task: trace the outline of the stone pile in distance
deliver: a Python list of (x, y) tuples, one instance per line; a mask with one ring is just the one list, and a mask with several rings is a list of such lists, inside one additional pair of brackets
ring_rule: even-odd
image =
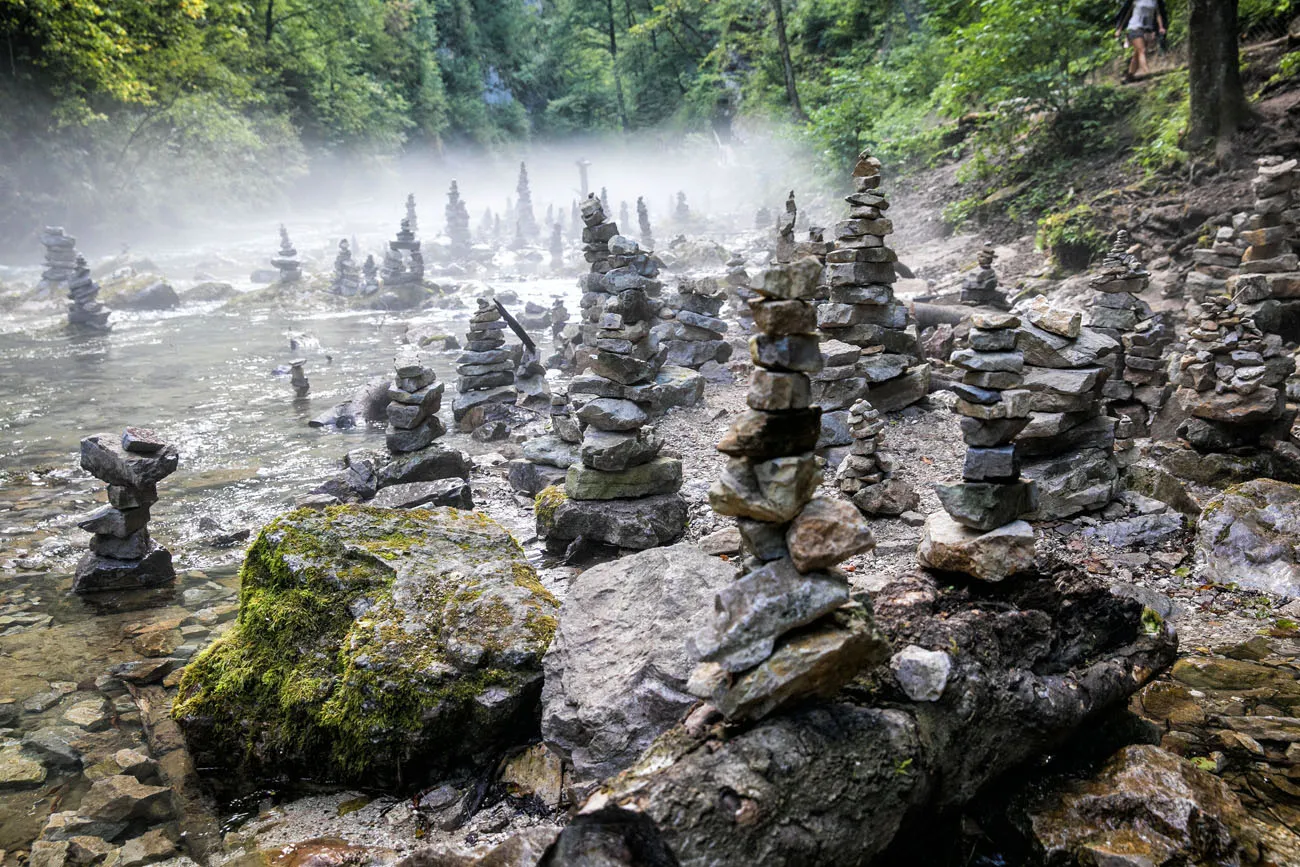
[(731, 357), (733, 347), (723, 338), (729, 326), (718, 316), (726, 299), (725, 293), (712, 277), (698, 278), (680, 278), (676, 294), (663, 299), (672, 317), (654, 326), (654, 330), (661, 343), (668, 351), (666, 363), (697, 370), (709, 361), (724, 363)]
[(290, 239), (286, 228), (282, 224), (279, 228), (280, 247), (276, 256), (271, 259), (271, 263), (279, 272), (279, 283), (292, 283), (300, 281), (303, 276), (301, 265), (297, 252)]
[(922, 566), (965, 573), (984, 580), (997, 581), (1034, 567), (1034, 532), (1020, 516), (1033, 512), (1037, 506), (1035, 483), (1021, 478), (1015, 437), (1029, 424), (1032, 393), (1023, 388), (1025, 360), (1017, 346), (1019, 318), (1005, 313), (978, 313), (973, 316), (968, 348), (952, 353), (951, 362), (963, 371), (962, 381), (953, 385), (966, 453), (961, 483), (935, 485), (943, 510), (928, 516), (917, 556)]
[(339, 242), (335, 263), (334, 279), (330, 290), (335, 294), (346, 297), (351, 297), (362, 293), (366, 287), (362, 280), (361, 270), (354, 261), (349, 243), (345, 238)]
[(1238, 273), (1225, 281), (1226, 290), (1238, 305), (1251, 305), (1245, 309), (1255, 315), (1256, 324), (1264, 331), (1275, 330), (1269, 323), (1281, 319), (1280, 310), (1300, 306), (1300, 260), (1294, 251), (1297, 224), (1300, 220), (1300, 207), (1296, 200), (1296, 190), (1300, 185), (1300, 164), (1294, 159), (1284, 160), (1277, 156), (1261, 158), (1253, 186), (1255, 194), (1254, 211), (1244, 222), (1240, 237), (1247, 245)]
[(76, 238), (66, 234), (64, 228), (46, 226), (40, 236), (40, 240), (45, 249), (44, 267), (38, 287), (42, 291), (57, 291), (66, 288), (77, 275), (79, 258), (75, 248)]
[(404, 217), (401, 221), (399, 230), (395, 239), (389, 242), (380, 274), (382, 284), (385, 288), (411, 285), (419, 285), (423, 284), (424, 266), (420, 243), (408, 219)]
[(375, 262), (373, 254), (369, 254), (362, 266), (363, 283), (362, 294), (367, 295), (371, 295), (376, 293), (380, 290), (379, 275), (379, 269), (377, 263)]
[(453, 418), (461, 430), (473, 432), (489, 420), (494, 404), (514, 405), (518, 397), (514, 385), (515, 367), (519, 360), (521, 347), (513, 346), (506, 349), (504, 332), (507, 325), (497, 307), (485, 297), (479, 297), (475, 313), (471, 317), (463, 352), (457, 359), (457, 397), (453, 404)]
[(975, 306), (987, 306), (1006, 311), (1011, 306), (1004, 292), (998, 289), (998, 277), (992, 266), (997, 257), (993, 245), (985, 244), (977, 256), (977, 267), (963, 278), (959, 299), (960, 303)]
[(90, 271), (83, 257), (79, 255), (75, 257), (75, 267), (72, 276), (68, 282), (68, 322), (70, 327), (90, 331), (107, 331), (112, 328), (107, 324), (110, 313), (97, 298), (100, 288), (90, 275)]
[(638, 219), (639, 237), (640, 245), (647, 250), (655, 250), (655, 243), (648, 213), (648, 208), (643, 197), (638, 196), (636, 204)]
[(103, 433), (83, 438), (80, 448), (80, 465), (94, 477), (107, 483), (109, 503), (82, 517), (77, 523), (80, 528), (92, 533), (91, 550), (77, 564), (72, 590), (76, 593), (155, 587), (170, 583), (176, 579), (170, 552), (151, 539), (147, 528), (151, 506), (158, 501), (157, 484), (177, 469), (180, 458), (175, 447), (163, 441), (150, 430), (128, 427), (121, 436)]
[(1098, 273), (1089, 283), (1096, 292), (1089, 309), (1089, 327), (1120, 342), (1123, 351), (1112, 356), (1112, 367), (1102, 392), (1109, 401), (1109, 409), (1119, 420), (1116, 429), (1116, 452), (1123, 454), (1131, 453), (1135, 438), (1149, 435), (1149, 424), (1168, 396), (1163, 357), (1175, 334), (1167, 314), (1152, 316), (1149, 305), (1137, 296), (1148, 287), (1150, 276), (1136, 256), (1130, 254), (1131, 237), (1121, 228)]
[(448, 193), (448, 199), (445, 209), (446, 226), (445, 231), (450, 243), (449, 254), (452, 262), (465, 262), (469, 258), (472, 242), (470, 226), (470, 216), (466, 205), (460, 194), (456, 180), (452, 180)]
[(1194, 301), (1199, 302), (1210, 296), (1224, 294), (1227, 280), (1235, 275), (1241, 262), (1242, 254), (1234, 228), (1230, 226), (1219, 226), (1216, 231), (1212, 245), (1208, 248), (1199, 248), (1193, 251), (1193, 269), (1186, 275), (1183, 289)]
[(306, 358), (296, 358), (289, 362), (291, 375), (290, 382), (295, 392), (295, 397), (300, 398), (306, 397), (310, 389), (310, 383), (305, 373), (304, 366), (306, 363)]
[(413, 193), (408, 193), (405, 203), (406, 222), (407, 226), (412, 233), (418, 233), (419, 229), (418, 218), (415, 199)]
[(729, 458), (722, 475), (709, 491), (710, 504), (718, 514), (736, 518), (748, 567), (745, 575), (716, 595), (712, 622), (689, 640), (688, 650), (698, 662), (687, 688), (732, 720), (757, 719), (795, 700), (833, 694), (866, 666), (881, 662), (889, 654), (864, 605), (850, 599), (849, 581), (835, 565), (874, 546), (874, 539), (857, 509), (845, 501), (814, 497), (823, 477), (814, 449), (820, 430), (820, 409), (812, 404), (811, 374), (822, 367), (814, 300), (822, 266), (812, 257), (766, 270), (753, 284), (760, 297), (751, 302), (758, 333), (749, 340), (754, 367), (747, 396), (748, 409), (737, 418), (717, 446)]
[(894, 460), (879, 449), (883, 440), (884, 418), (866, 400), (859, 400), (851, 406), (847, 415), (847, 427), (852, 440), (849, 451), (837, 468), (836, 481), (839, 488), (863, 514), (870, 516), (898, 516), (919, 506), (919, 496), (905, 483), (893, 477)]
[[(850, 206), (849, 218), (834, 225), (834, 247), (826, 254), (825, 277), (829, 287), (829, 301), (818, 306), (818, 325), (831, 339), (860, 348), (862, 357), (852, 364), (854, 375), (837, 386), (843, 395), (856, 390), (849, 399), (837, 402), (843, 408), (859, 398), (867, 398), (876, 409), (884, 413), (901, 409), (928, 395), (931, 366), (920, 362), (916, 327), (905, 305), (895, 299), (892, 284), (896, 281), (895, 252), (885, 244), (885, 237), (893, 232), (892, 223), (884, 215), (890, 204), (881, 190), (880, 162), (864, 152), (858, 159), (853, 172), (854, 192), (845, 198)], [(823, 409), (832, 410), (832, 403), (821, 403)]]

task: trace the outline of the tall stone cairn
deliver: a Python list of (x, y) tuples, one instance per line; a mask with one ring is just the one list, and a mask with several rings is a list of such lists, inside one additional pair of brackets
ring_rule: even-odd
[(394, 454), (403, 454), (423, 450), (446, 433), (446, 426), (438, 416), (444, 392), (444, 383), (438, 382), (435, 372), (423, 363), (417, 351), (409, 347), (395, 359), (395, 378), (388, 391), (389, 403), (387, 409), (388, 427), (385, 446)]
[(655, 250), (655, 243), (648, 213), (648, 208), (643, 197), (638, 196), (636, 206), (638, 219), (639, 237), (640, 245), (647, 250)]
[[(467, 207), (460, 195), (457, 182), (452, 180), (447, 196), (448, 200), (445, 209), (446, 227), (445, 231), (450, 243), (450, 254), (453, 261), (463, 261), (467, 259), (470, 252), (472, 241), (469, 225), (470, 219)], [(489, 227), (489, 231), (495, 231), (494, 225)], [(492, 215), (489, 209), (487, 216)]]
[(108, 331), (112, 327), (108, 325), (109, 312), (97, 298), (100, 288), (90, 275), (90, 271), (83, 257), (77, 255), (72, 277), (67, 283), (68, 299), (68, 323), (71, 328), (89, 331)]
[(349, 243), (346, 239), (342, 239), (339, 243), (334, 266), (334, 277), (331, 289), (334, 294), (348, 297), (360, 294), (363, 286), (361, 270), (354, 261)]
[(453, 404), (453, 417), (463, 430), (472, 430), (481, 424), (484, 410), (471, 412), (480, 407), (486, 408), (488, 404), (514, 404), (518, 396), (514, 387), (515, 366), (519, 358), (517, 350), (505, 348), (505, 331), (507, 325), (496, 306), (486, 298), (480, 296), (477, 300), (477, 309), (471, 318), (462, 355), (458, 357), (457, 397)]
[(684, 226), (690, 222), (691, 216), (691, 212), (687, 202), (687, 198), (684, 191), (679, 191), (676, 195), (673, 211), (675, 220), (679, 226)]
[(416, 201), (413, 193), (408, 193), (405, 203), (406, 220), (411, 232), (418, 233), (419, 229), (418, 218), (416, 210)]
[(310, 390), (310, 384), (305, 372), (306, 358), (295, 358), (290, 361), (290, 383), (295, 392), (295, 396), (299, 398), (306, 397)]
[[(1193, 251), (1193, 269), (1186, 274), (1182, 292), (1198, 303), (1211, 296), (1223, 295), (1227, 290), (1227, 281), (1235, 276), (1241, 263), (1243, 252), (1237, 233), (1232, 226), (1221, 226), (1216, 229), (1212, 245), (1208, 248), (1199, 248)], [(1257, 237), (1266, 242), (1268, 238), (1283, 236), (1288, 232), (1275, 230), (1262, 229)]]
[(540, 236), (540, 230), (534, 214), (528, 175), (525, 162), (521, 162), (518, 180), (516, 189), (517, 193), (516, 212), (515, 218), (519, 234), (526, 240), (530, 242), (537, 240)]
[(1009, 309), (1010, 305), (1005, 293), (999, 290), (997, 275), (993, 268), (993, 264), (996, 259), (996, 253), (993, 245), (985, 244), (978, 255), (976, 268), (964, 277), (961, 287), (960, 303), (975, 306), (987, 306), (1003, 310)]
[(1017, 347), (1018, 318), (1004, 314), (976, 314), (970, 334), (970, 348), (954, 352), (950, 362), (964, 371), (962, 382), (952, 387), (957, 396), (955, 411), (962, 417), (961, 430), (967, 447), (961, 482), (934, 486), (944, 511), (929, 515), (917, 557), (923, 566), (967, 573), (985, 580), (998, 580), (1033, 567), (1034, 531), (1020, 517), (1037, 509), (1036, 484), (1020, 477), (1020, 461), (1014, 439), (1030, 423), (1031, 393), (1023, 388), (1024, 355)]
[(777, 263), (789, 263), (794, 256), (795, 248), (795, 225), (798, 214), (794, 191), (791, 190), (785, 203), (784, 210), (781, 215), (777, 218), (776, 229), (777, 234), (775, 256)]
[(630, 210), (627, 201), (620, 201), (619, 214), (619, 222), (626, 226), (631, 224)]
[(814, 497), (823, 475), (813, 450), (820, 430), (820, 408), (811, 405), (810, 374), (822, 365), (813, 301), (822, 267), (814, 258), (777, 266), (763, 273), (754, 284), (761, 297), (752, 303), (758, 333), (749, 340), (754, 368), (747, 397), (749, 408), (736, 419), (717, 447), (729, 458), (721, 477), (709, 490), (710, 504), (718, 514), (737, 519), (749, 568), (741, 578), (716, 595), (713, 621), (688, 640), (688, 651), (699, 663), (687, 687), (691, 693), (708, 701), (730, 720), (758, 719), (787, 704), (812, 697), (829, 697), (865, 667), (880, 662), (889, 655), (886, 643), (878, 636), (867, 608), (850, 599), (850, 582), (835, 565), (874, 546), (874, 539), (857, 510), (848, 502)]
[(1137, 257), (1128, 253), (1132, 238), (1120, 228), (1098, 274), (1089, 283), (1096, 292), (1089, 308), (1089, 326), (1120, 342), (1123, 351), (1112, 356), (1112, 370), (1103, 388), (1103, 395), (1108, 399), (1110, 412), (1118, 418), (1116, 448), (1120, 451), (1131, 450), (1135, 438), (1149, 435), (1149, 423), (1167, 398), (1164, 353), (1176, 335), (1168, 316), (1153, 316), (1149, 305), (1137, 295), (1148, 288), (1150, 276)]
[(363, 282), (361, 291), (363, 295), (371, 295), (376, 293), (380, 290), (379, 275), (379, 269), (373, 255), (367, 255), (366, 261), (362, 265)]
[(654, 326), (654, 331), (668, 351), (666, 363), (696, 370), (709, 361), (724, 363), (731, 357), (732, 347), (724, 338), (729, 325), (718, 316), (727, 297), (714, 278), (700, 278), (682, 278), (679, 282), (677, 292), (665, 299), (665, 306), (673, 312), (672, 318)]
[(394, 287), (406, 285), (419, 285), (423, 284), (424, 265), (421, 250), (421, 245), (407, 219), (403, 217), (396, 238), (389, 242), (381, 275), (382, 282), (385, 287)]
[(551, 257), (551, 268), (558, 271), (564, 267), (564, 250), (563, 229), (560, 223), (556, 222), (552, 227), (549, 249)]
[[(1296, 200), (1296, 190), (1300, 185), (1300, 164), (1294, 159), (1284, 161), (1277, 157), (1266, 157), (1258, 161), (1258, 172), (1253, 184), (1255, 195), (1254, 212), (1246, 221), (1240, 237), (1247, 245), (1238, 273), (1225, 280), (1225, 287), (1239, 305), (1251, 305), (1245, 309), (1252, 313), (1263, 313), (1258, 304), (1273, 301), (1280, 307), (1293, 308), (1300, 297), (1300, 261), (1295, 253), (1296, 227), (1300, 220), (1300, 209)], [(1265, 330), (1271, 330), (1262, 314), (1256, 323)]]
[(929, 389), (930, 365), (921, 362), (916, 327), (906, 306), (895, 299), (892, 284), (896, 281), (895, 254), (884, 241), (894, 230), (891, 221), (884, 216), (890, 204), (881, 190), (880, 162), (863, 152), (853, 171), (854, 193), (845, 198), (850, 207), (849, 218), (834, 225), (834, 248), (828, 252), (824, 278), (829, 285), (829, 301), (818, 307), (818, 326), (831, 338), (861, 348), (863, 357), (856, 363), (858, 377), (865, 380), (865, 391), (855, 396), (867, 399), (879, 412), (899, 410), (925, 397)]
[(85, 515), (77, 522), (80, 528), (93, 534), (89, 552), (77, 564), (72, 590), (77, 593), (156, 587), (173, 582), (175, 575), (170, 552), (152, 540), (147, 529), (151, 506), (158, 501), (157, 484), (177, 469), (180, 458), (175, 447), (163, 441), (150, 430), (128, 427), (119, 437), (102, 432), (81, 440), (81, 466), (94, 477), (108, 484), (108, 504)]
[(75, 249), (76, 241), (74, 237), (67, 235), (62, 227), (44, 227), (40, 240), (45, 249), (44, 267), (38, 287), (43, 291), (58, 291), (66, 288), (77, 275), (79, 257)]
[(285, 226), (281, 225), (279, 229), (280, 247), (276, 256), (271, 259), (271, 265), (279, 270), (279, 281), (283, 283), (292, 283), (300, 281), (303, 275), (297, 252), (290, 239)]

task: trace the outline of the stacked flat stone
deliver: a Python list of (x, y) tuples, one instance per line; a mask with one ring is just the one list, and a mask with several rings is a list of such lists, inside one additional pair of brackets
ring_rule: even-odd
[(1175, 336), (1167, 317), (1153, 317), (1149, 305), (1137, 296), (1148, 288), (1150, 276), (1137, 257), (1127, 253), (1132, 240), (1122, 228), (1116, 234), (1115, 240), (1098, 273), (1089, 283), (1096, 292), (1089, 309), (1089, 326), (1121, 343), (1123, 351), (1112, 356), (1113, 367), (1103, 389), (1111, 413), (1120, 420), (1117, 430), (1117, 450), (1131, 450), (1135, 438), (1149, 435), (1149, 423), (1166, 399), (1163, 354)]
[(175, 447), (163, 441), (151, 431), (129, 427), (120, 437), (101, 432), (81, 440), (81, 466), (94, 477), (108, 484), (108, 504), (82, 517), (77, 526), (92, 533), (91, 551), (78, 562), (72, 592), (80, 593), (153, 587), (171, 583), (175, 577), (170, 553), (151, 539), (147, 528), (151, 506), (158, 501), (157, 483), (177, 470), (179, 456)]
[(40, 240), (45, 249), (44, 268), (38, 288), (44, 291), (58, 291), (68, 286), (77, 275), (79, 259), (75, 247), (76, 241), (74, 237), (67, 235), (62, 227), (44, 227)]
[(307, 359), (301, 358), (290, 360), (290, 366), (291, 374), (290, 383), (294, 390), (297, 397), (303, 397), (307, 395), (310, 389), (310, 384), (305, 372), (304, 367)]
[(797, 218), (797, 206), (793, 190), (791, 190), (785, 203), (784, 210), (777, 220), (776, 229), (776, 236), (775, 260), (780, 263), (789, 263), (795, 256), (795, 225)]
[[(1243, 251), (1239, 245), (1236, 231), (1230, 226), (1220, 226), (1216, 231), (1212, 245), (1208, 248), (1199, 248), (1193, 251), (1193, 269), (1185, 276), (1184, 291), (1197, 303), (1210, 296), (1223, 295), (1227, 288), (1227, 281), (1235, 275), (1241, 263)], [(1262, 230), (1258, 238), (1266, 241), (1271, 235), (1275, 237), (1283, 232)]]
[(335, 263), (335, 270), (333, 283), (331, 288), (333, 293), (347, 297), (355, 296), (361, 293), (363, 286), (361, 269), (355, 263), (348, 241), (344, 239), (339, 242)]
[(1258, 326), (1265, 331), (1275, 331), (1282, 321), (1293, 319), (1300, 297), (1300, 261), (1295, 253), (1296, 226), (1300, 219), (1295, 190), (1300, 186), (1300, 166), (1295, 159), (1282, 161), (1278, 156), (1260, 159), (1258, 174), (1253, 182), (1255, 194), (1254, 213), (1247, 219), (1240, 236), (1247, 245), (1238, 273), (1224, 282), (1238, 304), (1248, 304)]
[(394, 380), (388, 391), (389, 403), (387, 409), (388, 426), (386, 444), (389, 451), (395, 454), (403, 454), (423, 450), (446, 433), (445, 425), (438, 416), (444, 392), (444, 383), (438, 382), (435, 372), (423, 363), (416, 351), (409, 348), (396, 358)]
[(725, 280), (726, 285), (734, 289), (739, 289), (748, 286), (750, 279), (745, 267), (746, 259), (738, 252), (733, 252), (730, 259), (726, 263), (727, 270)]
[(582, 441), (582, 433), (566, 394), (551, 394), (548, 414), (551, 431), (545, 435), (531, 437), (523, 443), (523, 458), (511, 461), (507, 468), (507, 479), (514, 491), (534, 497), (548, 487), (563, 485), (569, 468), (580, 460), (579, 447)]
[(894, 251), (885, 244), (885, 237), (893, 232), (892, 222), (883, 216), (890, 203), (880, 190), (880, 162), (864, 153), (858, 158), (853, 175), (855, 192), (846, 198), (850, 206), (849, 218), (834, 226), (835, 245), (826, 256), (825, 277), (829, 287), (829, 301), (818, 306), (818, 326), (831, 338), (863, 349), (862, 357), (856, 364), (858, 377), (865, 381), (865, 391), (855, 396), (867, 399), (882, 413), (900, 409), (925, 397), (929, 388), (930, 366), (920, 362), (916, 328), (905, 305), (895, 299), (892, 286), (896, 279)]
[(874, 546), (874, 540), (857, 509), (843, 501), (814, 497), (823, 475), (813, 448), (819, 433), (819, 408), (811, 405), (810, 374), (822, 366), (814, 302), (822, 266), (813, 258), (775, 266), (756, 281), (762, 299), (753, 303), (758, 332), (749, 342), (755, 367), (746, 399), (750, 408), (736, 419), (717, 447), (729, 458), (722, 475), (709, 491), (710, 504), (719, 515), (737, 518), (748, 567), (745, 575), (716, 595), (712, 621), (688, 641), (688, 650), (699, 663), (687, 687), (732, 720), (758, 719), (789, 703), (812, 697), (829, 697), (866, 666), (880, 662), (887, 653), (864, 606), (850, 600), (849, 581), (835, 565)]
[(362, 269), (362, 274), (363, 278), (362, 285), (361, 294), (366, 295), (371, 295), (376, 293), (380, 290), (379, 275), (379, 269), (372, 254), (367, 256), (366, 260), (363, 264)]
[[(452, 180), (448, 193), (445, 209), (446, 227), (445, 231), (450, 243), (450, 255), (453, 261), (463, 261), (469, 258), (472, 242), (471, 232), (469, 227), (470, 217), (466, 204), (460, 195), (457, 182)], [(490, 209), (485, 213), (490, 226), (495, 226)]]
[(837, 470), (836, 482), (841, 491), (850, 498), (859, 511), (870, 517), (898, 516), (919, 506), (919, 496), (902, 480), (894, 478), (895, 463), (892, 457), (881, 450), (885, 422), (881, 414), (866, 401), (857, 401), (846, 413), (846, 426), (852, 439), (848, 455), (842, 460)]
[(519, 324), (529, 331), (548, 329), (552, 323), (552, 314), (551, 309), (530, 300), (525, 302), (524, 310), (516, 317)]
[(409, 228), (412, 233), (418, 233), (419, 229), (418, 218), (416, 210), (416, 202), (413, 193), (409, 193), (406, 199), (405, 204), (406, 221)]
[(1284, 441), (1295, 413), (1286, 406), (1286, 380), (1295, 370), (1295, 359), (1283, 347), (1278, 335), (1263, 333), (1243, 306), (1225, 296), (1214, 296), (1199, 304), (1199, 319), (1188, 335), (1186, 351), (1179, 360), (1176, 399), (1189, 417), (1178, 427), (1178, 435), (1201, 454), (1227, 452), (1258, 447), (1265, 438)]
[(1009, 309), (1010, 305), (1005, 293), (998, 289), (998, 277), (992, 266), (996, 258), (996, 252), (992, 245), (985, 244), (977, 257), (977, 267), (963, 279), (961, 287), (960, 303), (975, 306), (987, 306), (1003, 310)]
[(516, 364), (520, 357), (516, 348), (507, 348), (504, 332), (507, 325), (496, 306), (484, 296), (477, 299), (477, 310), (471, 317), (463, 353), (458, 359), (457, 397), (453, 404), (453, 417), (462, 430), (472, 431), (483, 423), (483, 411), (471, 412), (477, 408), (493, 404), (515, 404), (517, 396), (514, 386)]
[(279, 228), (280, 242), (280, 247), (277, 255), (271, 259), (272, 266), (279, 270), (279, 282), (286, 283), (299, 282), (302, 278), (302, 271), (297, 252), (292, 243), (285, 227), (282, 224)]
[(644, 249), (651, 250), (655, 249), (655, 244), (651, 226), (648, 214), (648, 208), (643, 197), (638, 196), (636, 206), (638, 219), (639, 235), (640, 244)]
[(558, 339), (569, 321), (570, 315), (561, 298), (554, 298), (550, 313), (550, 326), (552, 331), (553, 339)]
[(73, 274), (67, 284), (68, 298), (68, 322), (70, 327), (90, 331), (110, 331), (108, 320), (110, 313), (97, 298), (100, 288), (90, 275), (90, 271), (83, 257), (77, 255)]
[(718, 316), (726, 296), (713, 278), (683, 278), (679, 283), (677, 292), (664, 299), (665, 306), (672, 312), (672, 318), (655, 325), (654, 330), (662, 344), (668, 349), (667, 363), (697, 370), (708, 361), (725, 362), (731, 357), (732, 347), (723, 339), (729, 325)]
[(389, 243), (381, 273), (382, 284), (386, 287), (392, 287), (408, 285), (419, 285), (423, 284), (424, 266), (421, 250), (421, 245), (407, 219), (403, 217), (395, 239)]

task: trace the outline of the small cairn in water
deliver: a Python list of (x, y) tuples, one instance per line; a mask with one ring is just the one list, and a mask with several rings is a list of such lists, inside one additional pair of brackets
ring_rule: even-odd
[(874, 538), (855, 507), (838, 499), (814, 498), (823, 474), (813, 450), (819, 433), (819, 408), (809, 405), (812, 387), (807, 375), (822, 366), (813, 304), (821, 268), (812, 258), (766, 270), (755, 283), (762, 298), (752, 304), (759, 333), (749, 341), (755, 366), (746, 400), (751, 408), (736, 419), (717, 447), (728, 456), (727, 468), (709, 491), (710, 504), (718, 514), (737, 518), (744, 549), (751, 559), (747, 574), (715, 596), (713, 621), (688, 641), (688, 652), (699, 662), (687, 687), (692, 694), (705, 699), (730, 720), (756, 720), (791, 702), (831, 695), (867, 666), (877, 664), (889, 655), (887, 644), (878, 634), (866, 607), (850, 599), (850, 584), (836, 564), (874, 547)]
[(40, 240), (45, 249), (44, 269), (38, 288), (44, 291), (57, 291), (68, 286), (77, 275), (80, 259), (75, 249), (76, 239), (64, 233), (63, 227), (45, 227)]
[(277, 256), (271, 259), (271, 265), (280, 271), (279, 281), (283, 283), (292, 283), (300, 281), (303, 275), (297, 252), (290, 240), (287, 230), (282, 224), (279, 229), (280, 241), (280, 246)]
[(388, 391), (389, 403), (387, 409), (388, 427), (386, 442), (388, 450), (396, 455), (423, 450), (446, 433), (445, 425), (438, 416), (444, 391), (444, 383), (438, 382), (435, 372), (423, 363), (414, 348), (408, 348), (395, 359), (395, 378)]
[[(469, 225), (470, 219), (468, 209), (459, 192), (457, 182), (452, 180), (448, 193), (448, 199), (445, 209), (446, 226), (445, 231), (450, 243), (450, 256), (453, 262), (465, 262), (469, 257), (472, 241)], [(486, 214), (490, 220), (490, 209)]]
[(525, 303), (523, 312), (516, 317), (519, 324), (528, 331), (544, 330), (550, 327), (552, 323), (552, 309), (530, 300)]
[(349, 297), (360, 294), (363, 286), (362, 281), (361, 270), (354, 261), (348, 240), (344, 239), (339, 242), (335, 263), (335, 271), (333, 283), (331, 289), (334, 294)]
[(977, 256), (977, 267), (964, 278), (961, 286), (960, 303), (975, 306), (986, 306), (1001, 310), (1007, 310), (1011, 306), (1004, 292), (998, 289), (998, 277), (992, 266), (996, 258), (996, 252), (992, 244), (985, 244)]
[(479, 297), (466, 335), (465, 350), (457, 360), (457, 397), (453, 404), (453, 417), (461, 430), (472, 431), (483, 425), (492, 413), (492, 404), (514, 405), (517, 398), (514, 383), (516, 362), (520, 357), (515, 350), (505, 347), (506, 340), (504, 334), (507, 325), (497, 307), (485, 297)]
[(650, 250), (655, 249), (654, 239), (648, 213), (648, 208), (643, 197), (638, 196), (636, 204), (638, 221), (640, 245), (645, 249)]
[(552, 331), (553, 339), (558, 339), (570, 319), (570, 315), (561, 298), (555, 298), (550, 311), (550, 326)]
[(382, 283), (385, 288), (410, 285), (423, 285), (424, 265), (420, 249), (421, 245), (407, 219), (403, 218), (396, 238), (390, 242), (381, 274)]
[(177, 469), (180, 458), (175, 447), (163, 441), (150, 430), (128, 427), (120, 437), (105, 433), (92, 435), (81, 441), (81, 466), (94, 477), (108, 484), (108, 503), (85, 516), (77, 523), (80, 528), (92, 533), (91, 551), (78, 562), (72, 589), (76, 593), (156, 587), (174, 581), (175, 575), (170, 552), (152, 540), (147, 529), (151, 506), (158, 501), (157, 484)]
[(1024, 355), (1017, 347), (1018, 318), (1003, 314), (976, 314), (970, 336), (970, 348), (953, 353), (951, 362), (964, 371), (962, 382), (952, 387), (958, 397), (955, 410), (962, 417), (961, 428), (967, 448), (961, 483), (935, 485), (943, 510), (929, 515), (917, 558), (923, 566), (964, 573), (994, 582), (1032, 568), (1034, 557), (1033, 527), (1019, 518), (1037, 508), (1037, 494), (1034, 482), (1021, 479), (1015, 437), (1029, 423), (1032, 393), (1018, 386), (1023, 385)]
[(306, 359), (302, 358), (298, 358), (290, 361), (291, 376), (290, 383), (295, 392), (295, 396), (299, 398), (305, 397), (308, 393), (310, 389), (310, 384), (305, 372), (304, 367), (306, 363)]
[(867, 516), (896, 516), (915, 509), (919, 504), (919, 496), (906, 483), (893, 477), (895, 465), (893, 458), (880, 451), (885, 423), (880, 413), (863, 399), (850, 406), (847, 417), (847, 424), (852, 440), (850, 452), (839, 465), (836, 475), (837, 486)]
[(100, 288), (90, 275), (90, 271), (83, 257), (76, 256), (74, 274), (68, 282), (68, 321), (71, 328), (93, 331), (110, 331), (108, 320), (110, 313), (97, 299)]

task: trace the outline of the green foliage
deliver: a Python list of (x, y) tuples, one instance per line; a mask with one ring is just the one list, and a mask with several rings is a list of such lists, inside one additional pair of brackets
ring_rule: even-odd
[(1039, 221), (1036, 243), (1039, 248), (1051, 254), (1057, 264), (1070, 270), (1080, 270), (1085, 267), (1093, 256), (1105, 251), (1107, 244), (1106, 233), (1096, 213), (1089, 205), (1081, 204), (1064, 211), (1049, 214)]
[(1189, 123), (1190, 105), (1186, 71), (1178, 71), (1165, 76), (1149, 86), (1143, 94), (1134, 121), (1140, 144), (1134, 149), (1133, 162), (1149, 174), (1176, 169), (1185, 164), (1188, 155), (1181, 145)]

